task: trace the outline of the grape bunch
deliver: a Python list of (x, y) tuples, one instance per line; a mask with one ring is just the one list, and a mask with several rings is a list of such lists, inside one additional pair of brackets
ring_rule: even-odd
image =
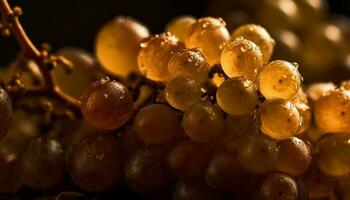
[[(141, 199), (172, 199), (177, 200), (238, 199), (285, 200), (321, 199), (350, 199), (350, 155), (350, 82), (345, 80), (338, 86), (332, 83), (316, 83), (305, 87), (296, 62), (283, 60), (271, 60), (276, 42), (264, 27), (254, 24), (241, 25), (230, 33), (223, 19), (211, 17), (195, 18), (191, 16), (180, 16), (169, 23), (163, 33), (151, 35), (147, 27), (133, 18), (120, 16), (106, 23), (97, 34), (95, 44), (95, 57), (87, 52), (77, 48), (62, 48), (55, 53), (68, 59), (74, 67), (69, 74), (61, 62), (49, 72), (56, 88), (77, 101), (76, 110), (72, 109), (51, 96), (31, 96), (20, 98), (12, 94), (9, 86), (0, 90), (0, 137), (0, 193), (26, 195), (29, 188), (36, 195), (72, 191), (80, 193), (61, 193), (56, 199), (86, 195), (86, 199), (105, 199), (107, 195), (126, 188)], [(35, 60), (20, 59), (10, 65), (0, 77), (5, 86), (16, 80), (22, 84), (34, 87), (43, 83), (43, 76), (40, 66)], [(18, 67), (27, 69), (18, 76)]]

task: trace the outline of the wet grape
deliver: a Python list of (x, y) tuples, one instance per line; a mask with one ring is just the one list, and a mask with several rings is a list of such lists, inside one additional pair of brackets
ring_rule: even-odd
[(189, 16), (186, 15), (182, 16), (177, 17), (169, 22), (166, 27), (166, 31), (170, 32), (171, 33), (177, 37), (181, 42), (185, 43), (189, 30), (190, 26), (196, 22), (196, 18), (192, 17), (194, 16)]

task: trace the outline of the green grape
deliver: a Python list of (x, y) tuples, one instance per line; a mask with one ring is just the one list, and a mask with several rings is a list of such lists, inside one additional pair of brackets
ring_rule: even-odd
[(254, 135), (247, 137), (240, 148), (238, 152), (238, 157), (240, 162), (244, 168), (253, 173), (258, 174), (265, 173), (273, 170), (277, 161), (278, 155), (278, 147), (276, 141), (273, 140), (265, 136), (261, 135)]
[(95, 53), (104, 70), (116, 76), (120, 76), (125, 77), (131, 73), (138, 73), (139, 71), (137, 63), (137, 55), (140, 49), (140, 44), (143, 40), (149, 36), (149, 32), (147, 28), (142, 24), (136, 20), (129, 17), (119, 16), (114, 19), (106, 23), (99, 31), (96, 37), (95, 44)]
[(70, 176), (78, 186), (85, 190), (94, 192), (101, 191), (108, 189), (115, 185), (120, 181), (122, 173), (122, 150), (120, 142), (111, 135), (109, 134), (96, 134), (86, 137), (76, 144), (75, 144), (73, 148), (71, 157), (69, 167)]
[(303, 122), (298, 132), (299, 133), (303, 133), (307, 131), (311, 125), (311, 121), (312, 115), (310, 107), (306, 104), (302, 103), (297, 103), (299, 104), (294, 104), (303, 120)]
[(324, 132), (350, 132), (350, 122), (349, 124), (350, 116), (350, 91), (340, 89), (334, 90), (329, 92), (325, 95), (321, 97), (315, 102), (314, 109), (315, 122), (319, 129)]
[(22, 155), (20, 162), (19, 169), (19, 175), (24, 184), (32, 188), (37, 189), (47, 189), (51, 188), (56, 185), (62, 180), (64, 173), (64, 163), (63, 150), (60, 144), (54, 140), (46, 138), (41, 137), (34, 139), (30, 142)]
[(133, 100), (129, 92), (125, 86), (118, 82), (103, 79), (103, 80), (92, 83), (84, 92), (80, 99), (81, 104), (81, 108), (82, 114), (85, 120), (97, 128), (104, 129), (115, 129), (121, 126), (128, 121), (132, 113), (133, 109)]
[(287, 139), (297, 134), (303, 122), (302, 116), (299, 114), (298, 110), (292, 103), (280, 99), (271, 100), (267, 101), (260, 107), (259, 118), (260, 126), (260, 130), (265, 134), (275, 139), (280, 140)]
[(0, 193), (7, 193), (12, 194), (16, 193), (21, 189), (23, 184), (22, 183), (18, 174), (19, 166), (19, 158), (17, 154), (11, 152), (3, 153), (1, 151), (0, 156), (0, 172), (1, 170), (0, 177)]
[(255, 43), (261, 50), (264, 63), (268, 63), (273, 53), (274, 45), (275, 47), (275, 42), (273, 39), (264, 27), (254, 24), (247, 24), (239, 27), (232, 32), (231, 37), (234, 38), (242, 36), (242, 37)]
[(169, 22), (166, 27), (166, 31), (171, 33), (177, 37), (181, 42), (185, 43), (186, 38), (188, 34), (190, 26), (196, 22), (196, 18), (195, 18), (192, 16), (182, 15), (184, 16), (179, 16)]
[(145, 107), (138, 111), (136, 115), (135, 120), (133, 126), (134, 131), (135, 131), (141, 140), (147, 144), (163, 144), (179, 133), (179, 129), (180, 127), (178, 118), (176, 112), (166, 105), (160, 104), (152, 104)]
[(223, 116), (221, 112), (217, 107), (213, 105), (208, 102), (204, 101), (205, 102), (199, 102), (191, 106), (184, 114), (182, 121), (182, 126), (184, 130), (186, 135), (196, 142), (206, 142), (211, 141), (216, 138), (220, 136), (223, 132), (224, 128), (224, 121)]
[(163, 34), (151, 36), (146, 39), (141, 44), (141, 49), (139, 52), (137, 59), (139, 69), (142, 75), (149, 79), (156, 81), (169, 81), (172, 77), (168, 69), (168, 63), (172, 55), (181, 50), (184, 49), (184, 45), (173, 35), (169, 33), (163, 33)]
[(336, 89), (337, 87), (334, 83), (330, 82), (326, 82), (322, 83), (314, 83), (308, 86), (306, 92), (309, 98), (314, 102), (318, 100), (321, 97), (325, 95), (331, 91)]
[(77, 48), (69, 47), (64, 48), (60, 49), (55, 53), (59, 56), (63, 56), (70, 61), (73, 67), (72, 71), (68, 73), (64, 65), (60, 64), (51, 70), (51, 74), (54, 82), (59, 89), (70, 96), (75, 98), (79, 98), (82, 93), (90, 84), (92, 82), (96, 81), (102, 77), (102, 73), (97, 66), (97, 63), (94, 57), (87, 52), (81, 49)]
[(223, 195), (218, 192), (210, 188), (205, 182), (201, 181), (193, 181), (191, 182), (177, 182), (177, 183), (174, 190), (173, 197), (174, 200), (206, 200), (223, 199)]
[(254, 83), (242, 77), (237, 77), (235, 78), (231, 78), (223, 82), (219, 87), (216, 94), (217, 103), (222, 110), (231, 115), (245, 115), (250, 113), (255, 107), (258, 101), (258, 96)]
[(257, 75), (262, 68), (263, 64), (263, 59), (261, 51), (259, 47), (254, 43), (241, 37), (238, 37), (228, 43), (222, 52), (220, 60), (221, 62), (222, 68), (226, 75), (230, 77), (236, 77), (243, 76), (248, 79), (252, 81), (256, 80)]
[(192, 78), (199, 82), (199, 83), (204, 84), (208, 79), (208, 70), (209, 66), (202, 54), (198, 50), (194, 49), (186, 49), (184, 50), (174, 54), (170, 59), (168, 65), (168, 70), (172, 77), (177, 78), (175, 77), (182, 76), (187, 76)]
[(302, 140), (298, 138), (294, 137), (290, 138), (291, 139), (281, 141), (278, 143), (279, 149), (279, 155), (277, 160), (276, 167), (277, 170), (285, 173), (293, 177), (298, 176), (305, 172), (309, 167), (311, 163), (311, 151), (309, 146)]
[(257, 196), (258, 196), (257, 199), (266, 200), (298, 200), (298, 187), (296, 182), (293, 178), (283, 174), (277, 173), (273, 173), (269, 175), (268, 175), (266, 179), (263, 182)]
[(133, 155), (140, 149), (145, 146), (144, 142), (139, 138), (137, 134), (132, 128), (133, 127), (126, 127), (124, 132), (122, 134), (121, 139), (123, 146), (123, 154), (124, 158), (129, 158)]
[(187, 110), (190, 106), (197, 102), (201, 100), (202, 94), (201, 87), (199, 83), (195, 80), (191, 78), (187, 77), (178, 77), (168, 82), (164, 91), (165, 97), (169, 105), (170, 105), (175, 108), (183, 111)]
[(276, 60), (271, 62), (263, 68), (258, 77), (259, 87), (260, 92), (268, 99), (273, 99), (280, 98), (286, 100), (291, 98), (297, 94), (300, 88), (301, 82), (302, 82), (302, 78), (298, 71), (296, 64), (281, 60)]
[(226, 27), (226, 24), (221, 18), (206, 17), (198, 19), (194, 24), (190, 26), (186, 40), (186, 46), (189, 48), (196, 48), (200, 50), (209, 64), (209, 67), (220, 63), (220, 56), (223, 49), (226, 43), (230, 39), (230, 35)]
[(144, 193), (151, 192), (155, 191), (161, 188), (165, 187), (170, 183), (171, 179), (171, 174), (168, 168), (166, 160), (166, 151), (164, 147), (154, 145), (150, 145), (141, 149), (126, 163), (125, 170), (125, 180), (128, 185), (135, 191)]
[(236, 156), (237, 155), (222, 154), (218, 154), (213, 157), (210, 162), (207, 169), (205, 176), (206, 181), (209, 186), (218, 191), (233, 191), (240, 183), (240, 182), (244, 177), (243, 168), (240, 164)]
[(168, 156), (168, 163), (169, 167), (174, 175), (180, 180), (186, 181), (195, 179), (203, 176), (204, 172), (209, 160), (209, 153), (204, 146), (201, 145), (201, 144), (189, 141), (183, 141), (173, 147), (171, 151)]

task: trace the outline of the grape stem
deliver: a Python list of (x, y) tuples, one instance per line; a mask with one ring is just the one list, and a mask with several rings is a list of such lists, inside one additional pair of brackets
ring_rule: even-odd
[[(20, 22), (19, 17), (22, 13), (21, 7), (15, 7), (12, 9), (7, 0), (0, 0), (0, 9), (3, 29), (9, 31), (15, 38), (21, 47), (22, 53), (24, 57), (32, 59), (37, 63), (44, 80), (44, 83), (42, 87), (28, 88), (25, 89), (23, 94), (30, 95), (45, 95), (55, 97), (65, 103), (75, 108), (79, 108), (79, 104), (78, 100), (61, 91), (59, 87), (54, 83), (50, 70), (54, 67), (59, 63), (62, 63), (67, 69), (71, 69), (72, 65), (69, 61), (62, 57), (55, 56), (49, 53), (47, 49), (39, 50), (33, 43), (28, 36)], [(20, 90), (13, 89), (7, 91), (13, 95), (20, 95), (24, 91)]]

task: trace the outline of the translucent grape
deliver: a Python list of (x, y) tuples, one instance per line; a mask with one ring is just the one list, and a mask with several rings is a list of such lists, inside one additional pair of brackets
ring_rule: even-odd
[(18, 174), (19, 166), (19, 159), (17, 154), (15, 153), (10, 153), (6, 154), (4, 153), (0, 153), (0, 171), (1, 169), (0, 178), (0, 193), (12, 193), (10, 194), (16, 193), (21, 189), (23, 184), (22, 183)]
[(223, 82), (219, 87), (217, 91), (216, 96), (217, 102), (220, 108), (227, 113), (233, 115), (245, 115), (250, 113), (255, 107), (258, 101), (258, 96), (254, 83), (242, 77), (238, 77), (236, 78), (231, 78)]
[(310, 147), (306, 144), (300, 139), (295, 137), (292, 137), (291, 139), (285, 140), (279, 142), (278, 145), (280, 147), (279, 152), (278, 161), (277, 159), (276, 168), (277, 170), (285, 173), (291, 176), (298, 176), (305, 172), (309, 167), (311, 163), (311, 152)]
[(175, 187), (173, 197), (174, 200), (205, 200), (222, 199), (223, 197), (221, 194), (214, 190), (209, 187), (205, 182), (201, 181), (193, 181), (191, 182), (178, 182)]
[(172, 172), (179, 180), (188, 181), (203, 176), (209, 160), (209, 153), (204, 146), (201, 145), (201, 144), (189, 141), (184, 141), (174, 146), (168, 156), (168, 164)]
[(267, 101), (260, 107), (259, 118), (260, 126), (260, 130), (265, 134), (275, 139), (280, 140), (287, 139), (297, 134), (303, 122), (303, 118), (299, 113), (297, 108), (291, 103), (287, 101), (278, 99), (272, 100)]
[(140, 49), (140, 44), (144, 38), (149, 37), (149, 32), (147, 28), (142, 24), (136, 20), (129, 17), (120, 16), (106, 23), (99, 31), (96, 37), (95, 44), (95, 53), (99, 61), (104, 69), (110, 73), (116, 76), (120, 76), (125, 77), (132, 72), (136, 73), (139, 71), (137, 63), (137, 55)]
[(202, 94), (201, 87), (199, 83), (195, 80), (191, 78), (185, 77), (179, 77), (174, 79), (167, 83), (164, 93), (165, 93), (165, 97), (169, 105), (170, 105), (175, 108), (183, 111), (186, 110), (192, 105), (197, 102), (201, 100)]
[(199, 102), (190, 107), (184, 114), (182, 121), (182, 126), (187, 136), (193, 140), (199, 142), (207, 142), (212, 140), (216, 138), (222, 134), (224, 129), (224, 120), (222, 114), (218, 108), (210, 103), (205, 101), (206, 102)]
[(9, 96), (6, 91), (2, 88), (0, 88), (0, 123), (0, 138), (4, 137), (6, 134), (10, 124), (12, 112), (12, 105), (11, 100)]
[(80, 99), (81, 103), (81, 108), (82, 114), (85, 120), (97, 128), (104, 129), (115, 129), (123, 125), (130, 117), (132, 113), (133, 109), (133, 100), (129, 92), (125, 86), (118, 82), (114, 81), (105, 80), (101, 80), (93, 83), (86, 89)]
[(219, 64), (220, 60), (220, 56), (223, 49), (226, 43), (230, 39), (230, 35), (226, 27), (226, 23), (220, 18), (205, 17), (199, 19), (193, 24), (190, 26), (186, 40), (186, 46), (189, 48), (196, 48), (200, 50), (211, 67), (216, 64)]
[(299, 104), (294, 104), (303, 120), (303, 122), (298, 132), (299, 133), (304, 133), (311, 125), (312, 112), (310, 107), (306, 104), (302, 103), (297, 103)]
[(300, 88), (296, 95), (289, 100), (291, 102), (296, 105), (297, 104), (303, 104), (308, 105), (308, 96), (305, 92), (301, 86)]
[(350, 91), (346, 90), (340, 90), (334, 90), (329, 92), (325, 95), (321, 97), (315, 102), (314, 107), (314, 111), (315, 121), (318, 127), (321, 131), (328, 132), (350, 132), (350, 122), (349, 124), (350, 116)]
[(122, 150), (120, 142), (111, 135), (103, 134), (96, 134), (86, 137), (76, 144), (74, 146), (71, 157), (69, 168), (70, 175), (71, 177), (77, 185), (85, 190), (94, 192), (101, 191), (108, 189), (115, 185), (120, 181), (122, 173)]
[(150, 145), (139, 150), (127, 163), (125, 167), (125, 180), (128, 185), (134, 190), (138, 192), (151, 192), (166, 186), (170, 183), (171, 179), (171, 175), (169, 170), (167, 166), (166, 157), (166, 152), (164, 148), (160, 146)]
[(168, 63), (172, 55), (184, 48), (184, 46), (175, 36), (168, 33), (163, 34), (151, 36), (146, 39), (141, 44), (141, 49), (139, 52), (137, 59), (139, 69), (142, 75), (152, 80), (157, 81), (169, 81), (172, 77), (168, 70)]
[(298, 71), (297, 67), (292, 63), (285, 61), (281, 60), (277, 60), (271, 62), (263, 68), (258, 77), (259, 85), (259, 89), (262, 94), (268, 99), (274, 99), (279, 98), (287, 100), (291, 98), (296, 95), (300, 88), (301, 82), (302, 82), (302, 78)]
[(46, 138), (38, 137), (40, 138), (33, 139), (28, 145), (21, 157), (20, 164), (19, 175), (23, 183), (34, 189), (48, 189), (58, 184), (62, 180), (64, 173), (64, 163), (63, 150), (60, 144), (54, 140)]
[(261, 51), (258, 46), (254, 43), (241, 37), (235, 39), (229, 42), (222, 52), (220, 60), (221, 62), (222, 68), (226, 75), (230, 77), (236, 77), (243, 76), (251, 81), (255, 81), (257, 76), (263, 65), (263, 60)]
[(185, 76), (191, 77), (200, 83), (203, 84), (208, 80), (208, 70), (209, 66), (205, 59), (199, 51), (194, 49), (188, 49), (181, 51), (173, 55), (169, 61), (168, 66), (168, 70), (170, 73), (172, 77)]
[(309, 86), (306, 91), (307, 94), (312, 101), (316, 101), (321, 97), (325, 95), (329, 92), (336, 89), (337, 87), (334, 83), (330, 82), (325, 82), (327, 83), (314, 83)]
[(293, 178), (283, 174), (278, 173), (274, 173), (272, 174), (271, 174), (264, 180), (258, 193), (258, 199), (265, 200), (297, 200), (298, 198), (298, 187), (296, 182)]
[(275, 42), (266, 29), (261, 26), (254, 24), (247, 24), (239, 27), (232, 32), (231, 37), (234, 38), (241, 36), (248, 40), (249, 40), (255, 43), (261, 50), (263, 58), (264, 63), (268, 63), (273, 53), (273, 49), (275, 44)]
[(163, 144), (165, 143), (174, 136), (179, 133), (179, 121), (176, 112), (166, 105), (160, 104), (152, 104), (140, 109), (136, 116), (133, 127), (134, 130), (142, 141), (143, 141), (147, 144)]
[(265, 173), (273, 170), (277, 161), (278, 155), (278, 148), (277, 143), (273, 140), (262, 135), (253, 135), (247, 138), (246, 138), (244, 142), (240, 148), (238, 153), (238, 157), (240, 162), (244, 168), (253, 173), (258, 174)]
[(177, 37), (181, 42), (185, 43), (186, 38), (188, 34), (190, 26), (196, 22), (196, 20), (193, 16), (189, 16), (185, 15), (184, 16), (180, 16), (170, 21), (166, 27), (166, 31), (171, 33)]

